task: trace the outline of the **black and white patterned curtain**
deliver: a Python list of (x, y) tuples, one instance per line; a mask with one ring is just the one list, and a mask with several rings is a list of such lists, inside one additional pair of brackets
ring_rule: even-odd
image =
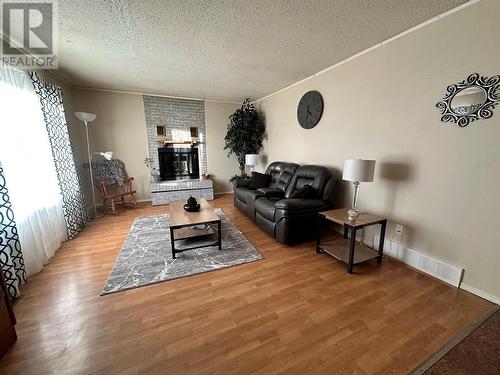
[(55, 165), (62, 196), (64, 216), (66, 221), (68, 238), (73, 239), (83, 228), (88, 223), (89, 219), (79, 177), (77, 173), (73, 149), (69, 133), (68, 124), (66, 120), (61, 89), (57, 86), (44, 81), (36, 72), (30, 72), (30, 76), (35, 90), (39, 97), (52, 150)]
[(13, 212), (12, 210), (2, 166), (0, 164), (0, 266), (3, 272), (7, 286), (7, 290), (12, 300), (20, 296), (19, 288), (26, 280), (24, 261)]

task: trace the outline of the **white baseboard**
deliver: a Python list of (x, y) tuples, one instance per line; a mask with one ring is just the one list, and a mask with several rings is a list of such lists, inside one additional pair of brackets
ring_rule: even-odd
[[(465, 270), (458, 266), (451, 264), (409, 248), (390, 240), (384, 240), (384, 254), (396, 259), (410, 266), (452, 285), (470, 292), (493, 303), (500, 305), (500, 297), (491, 294), (464, 283), (462, 283), (463, 275)], [(375, 248), (378, 250), (379, 237), (377, 234), (374, 238)], [(370, 246), (372, 244), (366, 244)]]
[[(463, 278), (464, 269), (460, 267), (419, 252), (413, 249), (408, 248), (400, 244), (390, 240), (384, 240), (384, 254), (396, 259), (408, 265), (432, 276), (454, 286), (459, 287)], [(374, 238), (374, 248), (378, 250), (379, 237), (377, 234)]]
[(462, 283), (460, 287), (460, 288), (470, 292), (480, 297), (485, 299), (498, 305), (500, 305), (500, 297), (495, 296), (489, 293), (483, 291), (467, 284), (463, 283)]

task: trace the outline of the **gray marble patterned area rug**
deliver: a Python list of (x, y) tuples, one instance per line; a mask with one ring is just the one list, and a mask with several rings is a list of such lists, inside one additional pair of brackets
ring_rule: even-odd
[[(169, 215), (165, 214), (156, 216), (138, 217), (134, 221), (112, 270), (102, 290), (101, 295), (109, 294), (178, 278), (234, 266), (263, 259), (262, 255), (231, 222), (221, 209), (214, 209), (222, 223), (222, 249), (218, 250), (218, 246), (204, 247), (176, 254), (176, 259), (172, 258), (170, 241), (169, 224)], [(176, 241), (176, 248), (191, 247), (206, 243), (213, 243), (216, 239), (215, 234), (210, 236), (180, 241)]]

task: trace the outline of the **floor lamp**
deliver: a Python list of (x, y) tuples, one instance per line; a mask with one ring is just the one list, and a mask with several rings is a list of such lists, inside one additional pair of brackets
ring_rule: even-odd
[(93, 219), (99, 218), (103, 216), (103, 213), (98, 213), (96, 204), (94, 183), (92, 169), (92, 158), (93, 154), (99, 154), (103, 156), (108, 160), (111, 160), (112, 156), (112, 152), (100, 153), (91, 153), (89, 138), (88, 127), (88, 123), (93, 121), (96, 119), (96, 115), (91, 113), (81, 112), (75, 112), (75, 116), (85, 124), (86, 136), (87, 147), (90, 178), (91, 189), (92, 193), (93, 213), (88, 216)]

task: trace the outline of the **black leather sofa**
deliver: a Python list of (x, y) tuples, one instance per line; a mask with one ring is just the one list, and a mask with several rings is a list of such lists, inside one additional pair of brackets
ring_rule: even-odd
[[(254, 189), (249, 189), (249, 180), (237, 180), (234, 185), (234, 205), (243, 212), (262, 229), (271, 235), (279, 242), (289, 244), (311, 239), (316, 234), (317, 212), (331, 208), (331, 202), (338, 180), (331, 176), (325, 167), (314, 165), (299, 166), (298, 164), (283, 162), (272, 162), (264, 172), (272, 177), (269, 187)], [(306, 185), (310, 185), (314, 192), (314, 198), (291, 198), (295, 192)]]

